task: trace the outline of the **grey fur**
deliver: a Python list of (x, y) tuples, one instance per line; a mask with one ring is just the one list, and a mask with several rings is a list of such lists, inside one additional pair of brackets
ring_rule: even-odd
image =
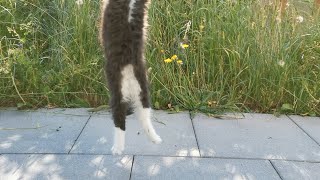
[(146, 70), (144, 58), (145, 30), (146, 19), (149, 0), (137, 0), (134, 6), (134, 10), (132, 14), (133, 18), (131, 22), (128, 22), (130, 0), (109, 0), (108, 4), (105, 8), (103, 6), (101, 28), (101, 36), (102, 46), (104, 50), (106, 61), (105, 68), (106, 76), (107, 74), (108, 85), (111, 95), (110, 106), (112, 111), (115, 127), (119, 127), (121, 130), (125, 130), (125, 120), (127, 112), (130, 112), (130, 103), (122, 101), (121, 84), (122, 77), (121, 72), (126, 65), (132, 64), (133, 66), (135, 76), (140, 85), (141, 90), (140, 97), (143, 108), (149, 108), (150, 106), (149, 93)]

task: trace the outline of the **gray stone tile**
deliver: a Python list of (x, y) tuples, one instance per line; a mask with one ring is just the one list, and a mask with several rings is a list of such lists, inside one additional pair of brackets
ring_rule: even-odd
[(285, 180), (319, 180), (320, 178), (320, 163), (297, 162), (290, 161), (286, 161), (272, 160), (272, 162), (282, 178)]
[(320, 143), (320, 118), (318, 117), (307, 117), (295, 116), (291, 116), (289, 117), (293, 120), (314, 139), (316, 140), (319, 145)]
[(0, 153), (65, 153), (69, 151), (77, 138), (89, 117), (89, 115), (67, 115), (42, 111), (43, 112), (17, 111), (0, 111)]
[(132, 163), (132, 156), (118, 156), (118, 157), (98, 155), (27, 155), (15, 155), (0, 155), (0, 179), (18, 179), (31, 180), (35, 179), (39, 180), (46, 179), (66, 179), (70, 180), (87, 179), (100, 179), (129, 180)]
[(266, 160), (261, 160), (221, 159), (180, 157), (156, 157), (136, 156), (134, 162), (131, 178), (132, 180), (155, 179), (163, 180), (167, 179), (174, 180), (193, 180), (212, 179), (216, 180), (229, 179), (254, 179), (267, 180), (280, 179), (276, 172), (273, 168), (270, 162)]
[(272, 115), (264, 114), (244, 114), (244, 119), (228, 120), (222, 120), (208, 117), (204, 115), (199, 114), (193, 119), (201, 155), (204, 156), (227, 157), (246, 158), (280, 159), (303, 160), (320, 160), (320, 147), (313, 141), (286, 116), (282, 116), (278, 118)]
[(17, 108), (10, 108), (10, 107), (8, 108), (0, 108), (0, 113), (6, 111), (11, 111), (28, 112), (35, 112), (37, 113), (42, 112), (40, 113), (45, 113), (49, 114), (49, 113), (62, 115), (66, 115), (83, 116), (87, 116), (93, 113), (89, 112), (90, 108), (54, 108), (50, 109), (46, 108), (42, 108), (34, 110), (30, 109), (31, 110), (17, 110)]
[[(87, 116), (91, 114), (91, 112), (89, 112), (90, 108), (60, 108), (48, 109), (42, 108), (44, 109), (38, 109), (33, 112), (40, 112), (56, 114), (62, 115), (66, 115), (81, 116)], [(33, 111), (31, 110), (30, 110), (31, 112)]]
[[(157, 132), (161, 137), (163, 141), (162, 144), (157, 145), (152, 143), (147, 137), (143, 131), (142, 127), (138, 120), (136, 120), (134, 115), (128, 116), (126, 124), (126, 141), (124, 154), (145, 155), (189, 156), (199, 156), (197, 145), (193, 130), (192, 124), (188, 113), (169, 114), (162, 111), (154, 111), (153, 123)], [(111, 149), (113, 142), (113, 131), (114, 125), (110, 114), (103, 115), (93, 115), (71, 152), (72, 153), (76, 153), (111, 154), (110, 148)]]

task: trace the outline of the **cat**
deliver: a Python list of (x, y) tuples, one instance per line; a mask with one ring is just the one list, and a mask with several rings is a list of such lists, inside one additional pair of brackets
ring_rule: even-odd
[(152, 142), (158, 144), (162, 142), (162, 140), (155, 130), (151, 122), (151, 106), (149, 92), (149, 86), (147, 76), (144, 54), (147, 20), (147, 12), (149, 4), (149, 0), (103, 0), (100, 34), (105, 57), (106, 61), (105, 68), (108, 84), (111, 96), (110, 105), (114, 122), (114, 143), (111, 150), (113, 154), (122, 154), (125, 146), (125, 121), (127, 112), (133, 109), (136, 116), (142, 124), (144, 131)]

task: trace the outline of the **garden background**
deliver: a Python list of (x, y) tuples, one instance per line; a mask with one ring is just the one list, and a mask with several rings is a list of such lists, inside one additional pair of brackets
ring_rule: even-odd
[[(146, 54), (146, 59), (150, 68), (148, 70), (151, 87), (152, 104), (155, 109), (186, 110), (216, 113), (227, 111), (282, 113), (309, 115), (320, 115), (320, 26), (319, 13), (315, 10), (311, 1), (290, 1), (285, 13), (281, 16), (278, 11), (278, 1), (259, 1), (247, 0), (243, 1), (223, 0), (154, 0), (151, 4), (149, 14), (149, 33)], [(104, 107), (108, 102), (109, 94), (105, 81), (103, 68), (104, 60), (98, 38), (100, 9), (100, 0), (0, 0), (0, 107), (36, 108), (41, 107)]]

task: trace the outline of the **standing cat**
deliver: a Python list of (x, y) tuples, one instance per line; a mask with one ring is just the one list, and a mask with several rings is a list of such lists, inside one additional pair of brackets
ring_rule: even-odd
[(144, 57), (144, 49), (147, 18), (147, 11), (149, 0), (104, 0), (102, 11), (101, 34), (102, 45), (105, 53), (105, 57), (107, 61), (105, 68), (108, 81), (108, 85), (111, 95), (111, 101), (110, 101), (115, 128), (114, 129), (114, 144), (111, 150), (113, 154), (122, 154), (125, 144), (125, 121), (127, 112), (132, 108), (142, 124), (144, 130), (152, 142), (158, 144), (162, 142), (161, 138), (157, 134), (154, 129), (151, 122), (151, 110), (148, 86), (147, 76)]

